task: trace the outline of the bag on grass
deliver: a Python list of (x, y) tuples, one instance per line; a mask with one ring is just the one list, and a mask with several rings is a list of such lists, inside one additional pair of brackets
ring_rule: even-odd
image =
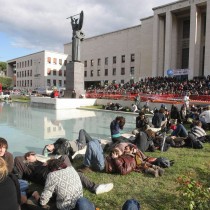
[(152, 163), (154, 165), (160, 166), (158, 167), (166, 168), (171, 167), (174, 163), (174, 161), (173, 160), (169, 160), (169, 159), (162, 157), (160, 157), (156, 159), (157, 160)]

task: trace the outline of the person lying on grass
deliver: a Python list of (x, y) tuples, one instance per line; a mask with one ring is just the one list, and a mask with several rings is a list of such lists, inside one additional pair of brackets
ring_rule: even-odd
[[(15, 169), (16, 174), (21, 178), (28, 180), (41, 185), (45, 185), (46, 180), (47, 176), (50, 172), (46, 164), (38, 160), (36, 155), (35, 152), (31, 151), (32, 152), (28, 152), (23, 156), (15, 157), (14, 163)], [(98, 185), (91, 181), (88, 177), (84, 176), (84, 174), (80, 172), (77, 172), (79, 176), (83, 186), (85, 188), (91, 192), (97, 194), (108, 192), (113, 189), (113, 183), (103, 184)], [(68, 166), (72, 166), (72, 165), (68, 157), (69, 156), (64, 155), (59, 158), (61, 160)]]
[[(147, 174), (151, 174), (156, 177), (161, 176), (163, 175), (164, 171), (165, 170), (159, 167), (160, 166), (153, 165), (153, 164), (149, 162), (149, 160), (135, 145), (131, 144), (127, 144), (124, 148), (124, 152), (122, 154), (122, 151), (118, 148), (121, 147), (121, 143), (115, 147), (112, 151), (110, 155), (106, 157), (106, 171), (110, 173), (118, 173), (122, 175), (125, 175), (133, 171), (138, 172), (142, 172)], [(155, 159), (150, 159), (150, 161), (154, 161), (157, 159), (153, 158)]]

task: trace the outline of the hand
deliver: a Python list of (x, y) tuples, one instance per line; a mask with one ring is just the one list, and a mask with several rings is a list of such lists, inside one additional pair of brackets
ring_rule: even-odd
[(114, 159), (118, 158), (118, 154), (116, 153), (112, 153), (112, 158)]

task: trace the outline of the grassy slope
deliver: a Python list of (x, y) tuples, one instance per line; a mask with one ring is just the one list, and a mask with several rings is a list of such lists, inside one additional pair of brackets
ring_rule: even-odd
[(206, 183), (207, 187), (210, 187), (209, 168), (210, 170), (210, 144), (206, 142), (204, 149), (200, 150), (191, 149), (187, 148), (171, 148), (166, 152), (161, 153), (159, 150), (154, 153), (146, 153), (150, 156), (161, 157), (166, 157), (171, 160), (175, 160), (175, 164), (171, 167), (166, 169), (165, 173), (162, 177), (154, 178), (148, 175), (134, 172), (130, 174), (125, 176), (102, 173), (97, 173), (93, 172), (86, 174), (86, 175), (97, 183), (103, 183), (114, 182), (114, 188), (111, 192), (97, 196), (85, 190), (84, 195), (88, 198), (100, 208), (100, 210), (116, 210), (120, 209), (125, 200), (130, 198), (134, 198), (140, 201), (142, 206), (144, 210), (161, 210), (184, 209), (181, 201), (176, 190), (177, 185), (176, 180), (178, 176), (192, 172), (193, 176), (197, 179)]

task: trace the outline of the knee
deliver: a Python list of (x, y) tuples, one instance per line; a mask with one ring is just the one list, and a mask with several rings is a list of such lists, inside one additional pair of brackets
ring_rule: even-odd
[(87, 199), (83, 197), (82, 197), (78, 199), (76, 203), (75, 210), (84, 210), (82, 209), (91, 210), (95, 210), (95, 207), (93, 203), (92, 203)]

